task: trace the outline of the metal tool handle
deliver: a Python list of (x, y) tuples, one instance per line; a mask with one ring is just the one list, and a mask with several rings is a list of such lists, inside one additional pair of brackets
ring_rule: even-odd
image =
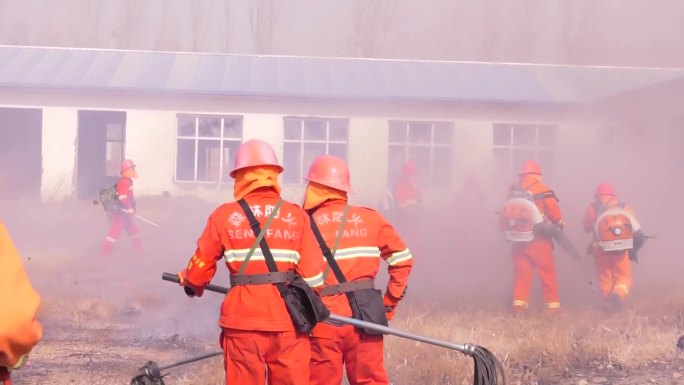
[[(226, 294), (229, 290), (228, 288), (216, 285), (210, 284), (208, 284), (205, 288), (205, 290), (211, 291), (219, 293)], [(164, 272), (162, 275), (162, 279), (168, 281), (172, 282), (179, 283), (180, 281), (179, 277), (175, 274)]]
[[(388, 334), (458, 351), (471, 357), (474, 361), (474, 368), (473, 385), (491, 385), (506, 384), (505, 374), (502, 365), (494, 355), (490, 351), (483, 347), (471, 344), (461, 345), (409, 333), (384, 326), (334, 314), (330, 314), (328, 320), (337, 323), (341, 323), (375, 330)], [(226, 294), (228, 289), (224, 287), (209, 284), (204, 289), (207, 290)], [(178, 283), (180, 280), (177, 275), (164, 272), (161, 279)]]

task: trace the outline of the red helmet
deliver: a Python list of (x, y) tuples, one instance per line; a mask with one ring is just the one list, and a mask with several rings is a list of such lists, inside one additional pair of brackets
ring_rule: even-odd
[(318, 157), (313, 161), (306, 178), (309, 181), (317, 183), (328, 187), (347, 192), (352, 192), (350, 180), (350, 175), (348, 165), (343, 159), (330, 155), (323, 155)]
[(608, 183), (600, 183), (597, 187), (595, 192), (595, 196), (616, 196), (615, 190), (612, 184)]
[(238, 148), (234, 160), (234, 168), (230, 173), (230, 177), (234, 177), (236, 171), (244, 168), (258, 166), (276, 166), (281, 173), (284, 169), (278, 162), (278, 160), (274, 150), (267, 142), (256, 139), (252, 139), (242, 143)]
[(410, 160), (407, 160), (403, 165), (402, 170), (402, 174), (405, 176), (411, 177), (416, 175), (417, 173), (417, 167), (414, 161)]
[(520, 170), (519, 175), (534, 174), (542, 175), (542, 173), (539, 165), (536, 161), (532, 160), (529, 160), (525, 162)]
[(132, 160), (128, 159), (127, 159), (123, 161), (121, 165), (121, 171), (119, 172), (123, 173), (127, 170), (133, 168), (137, 167), (136, 166)]

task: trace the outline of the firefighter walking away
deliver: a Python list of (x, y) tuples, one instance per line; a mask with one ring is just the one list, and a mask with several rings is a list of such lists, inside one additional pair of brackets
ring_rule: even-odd
[[(351, 191), (349, 169), (345, 161), (334, 156), (324, 155), (315, 159), (307, 175), (308, 183), (303, 207), (311, 214), (311, 224), (325, 258), (324, 276), (326, 285), (322, 292), (324, 303), (333, 313), (387, 326), (404, 294), (413, 262), (411, 253), (392, 226), (377, 212), (371, 209), (348, 205), (348, 195)], [(350, 384), (389, 384), (383, 361), (383, 336), (372, 331), (360, 329), (350, 325), (338, 326), (322, 323), (316, 326), (311, 334), (311, 345), (312, 351), (310, 385), (338, 385), (342, 383), (343, 369), (345, 369)], [(375, 288), (375, 279), (379, 269), (381, 259), (388, 263), (389, 281), (383, 295), (381, 291)]]
[[(221, 329), (220, 344), (224, 352), (226, 384), (245, 384), (262, 385), (266, 383), (285, 385), (305, 385), (309, 383), (310, 343), (308, 336), (295, 328), (293, 319), (298, 315), (287, 313), (289, 309), (277, 286), (301, 277), (311, 287), (320, 290), (323, 284), (320, 251), (310, 227), (308, 214), (301, 208), (281, 199), (278, 178), (283, 169), (270, 145), (260, 140), (250, 140), (240, 145), (237, 151), (233, 169), (229, 175), (235, 179), (234, 196), (236, 201), (220, 206), (211, 214), (197, 243), (197, 247), (186, 269), (179, 273), (180, 282), (189, 296), (202, 296), (204, 289), (215, 275), (217, 261), (224, 259), (230, 274), (231, 288), (223, 301), (219, 322)], [(257, 221), (262, 231), (259, 235), (250, 226), (250, 217)], [(269, 261), (274, 261), (277, 272), (270, 272)]]
[(552, 233), (565, 227), (562, 215), (555, 193), (542, 182), (542, 174), (538, 163), (534, 161), (526, 161), (519, 172), (519, 181), (510, 188), (508, 200), (500, 212), (500, 226), (506, 240), (512, 242), (512, 253), (514, 268), (513, 309), (514, 316), (526, 313), (529, 306), (530, 293), (534, 270), (538, 273), (542, 286), (542, 292), (547, 313), (554, 314), (560, 309), (560, 304), (554, 258)]
[(618, 200), (614, 187), (608, 183), (601, 183), (596, 188), (593, 202), (588, 205), (584, 215), (583, 225), (585, 232), (593, 234), (593, 238), (588, 250), (594, 257), (598, 280), (602, 296), (604, 300), (604, 310), (609, 313), (615, 312), (621, 308), (630, 291), (632, 284), (632, 273), (630, 260), (637, 261), (637, 254), (647, 238), (644, 234), (638, 221), (631, 208)]

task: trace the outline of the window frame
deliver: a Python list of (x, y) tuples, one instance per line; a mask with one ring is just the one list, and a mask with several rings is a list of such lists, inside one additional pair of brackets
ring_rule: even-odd
[[(283, 117), (283, 164), (285, 160), (285, 149), (287, 143), (299, 143), (299, 172), (300, 174), (298, 178), (293, 178), (293, 181), (286, 181), (285, 175), (283, 175), (283, 184), (291, 186), (297, 186), (306, 184), (305, 177), (307, 172), (304, 162), (305, 154), (304, 150), (306, 144), (310, 143), (315, 144), (325, 144), (325, 152), (319, 155), (326, 155), (330, 154), (330, 144), (345, 145), (344, 161), (349, 161), (349, 146), (350, 118), (332, 117), (310, 116), (299, 116), (289, 115)], [(305, 139), (305, 132), (306, 122), (321, 121), (325, 123), (326, 139)], [(330, 138), (330, 129), (332, 121), (339, 121), (344, 123), (346, 131), (346, 138), (343, 140), (334, 140)], [(294, 121), (299, 120), (299, 139), (288, 139), (285, 131), (288, 121)], [(289, 173), (293, 169), (290, 167), (285, 167), (285, 172)]]
[[(495, 158), (497, 150), (506, 150), (508, 157), (508, 167), (512, 170), (516, 167), (515, 150), (531, 151), (533, 154), (533, 160), (540, 161), (540, 154), (546, 152), (553, 153), (556, 147), (556, 137), (559, 131), (559, 125), (551, 123), (492, 123), (492, 153)], [(533, 144), (518, 145), (515, 141), (515, 132), (516, 128), (534, 128), (534, 140)], [(501, 127), (507, 127), (509, 130), (508, 144), (496, 144), (495, 131)], [(553, 143), (549, 144), (544, 144), (540, 139), (540, 130), (549, 129), (554, 131)]]
[[(227, 174), (227, 170), (223, 170), (226, 163), (226, 158), (224, 160), (225, 142), (236, 142), (240, 145), (243, 141), (244, 135), (244, 115), (200, 114), (193, 114), (183, 113), (181, 114), (176, 114), (175, 152), (174, 167), (174, 182), (181, 184), (230, 184), (229, 178), (222, 178)], [(219, 142), (219, 175), (218, 180), (198, 180), (199, 158), (199, 149), (200, 141), (214, 141)], [(193, 180), (184, 180), (178, 179), (178, 169), (179, 153), (178, 148), (179, 140), (194, 140), (194, 159)], [(199, 125), (200, 119), (218, 119), (221, 123), (221, 132), (219, 137), (204, 137), (199, 135)], [(180, 120), (185, 118), (192, 118), (195, 122), (195, 131), (194, 136), (183, 135), (179, 135)], [(231, 137), (225, 136), (226, 120), (235, 120), (239, 122), (240, 132), (240, 137)]]
[[(435, 148), (445, 148), (451, 156), (453, 162), (454, 139), (455, 125), (453, 121), (441, 121), (431, 120), (427, 121), (419, 120), (409, 120), (393, 119), (388, 121), (388, 156), (387, 160), (388, 174), (391, 180), (395, 173), (391, 168), (390, 161), (391, 146), (403, 147), (403, 162), (410, 160), (410, 150), (411, 146), (428, 148), (430, 152), (430, 164), (426, 180), (431, 185), (436, 184), (435, 179)], [(430, 133), (430, 143), (417, 143), (411, 142), (410, 133), (411, 124), (416, 125), (429, 125)], [(435, 141), (435, 128), (440, 125), (444, 125), (449, 130), (450, 141), (446, 143)], [(393, 126), (399, 124), (403, 126), (405, 141), (401, 142), (393, 141), (392, 134)], [(449, 175), (449, 179), (447, 183), (453, 182), (453, 175)]]

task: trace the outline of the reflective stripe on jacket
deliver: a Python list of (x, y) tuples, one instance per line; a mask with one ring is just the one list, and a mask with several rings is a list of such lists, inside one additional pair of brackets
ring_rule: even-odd
[[(237, 201), (220, 206), (212, 213), (204, 230), (198, 241), (198, 247), (188, 266), (187, 280), (194, 286), (203, 287), (211, 281), (215, 274), (217, 261), (223, 258), (231, 274), (236, 274), (255, 240), (247, 219)], [(279, 271), (294, 270), (313, 287), (322, 286), (323, 281), (321, 270), (320, 251), (310, 227), (309, 218), (305, 211), (294, 204), (284, 201), (264, 237), (270, 248)], [(294, 328), (284, 303), (276, 286), (271, 284), (238, 286), (231, 288), (224, 301), (221, 310), (220, 325), (225, 328), (265, 331), (293, 331)], [(252, 191), (243, 198), (250, 206), (262, 229), (280, 197), (273, 189)], [(262, 274), (268, 272), (261, 249), (257, 246), (243, 274)]]
[[(336, 253), (335, 258), (347, 280), (352, 281), (366, 279), (375, 279), (378, 272), (381, 259), (388, 263), (389, 280), (387, 289), (394, 297), (399, 298), (403, 295), (413, 263), (412, 254), (394, 229), (378, 212), (367, 208), (351, 206), (349, 210)], [(344, 210), (347, 204), (344, 200), (332, 200), (324, 203), (314, 210), (313, 216), (328, 247), (333, 251)], [(345, 293), (323, 297), (324, 302), (333, 313), (351, 316), (351, 311)], [(331, 270), (326, 277), (326, 286), (339, 283)], [(326, 269), (328, 265), (326, 260), (321, 256)]]

